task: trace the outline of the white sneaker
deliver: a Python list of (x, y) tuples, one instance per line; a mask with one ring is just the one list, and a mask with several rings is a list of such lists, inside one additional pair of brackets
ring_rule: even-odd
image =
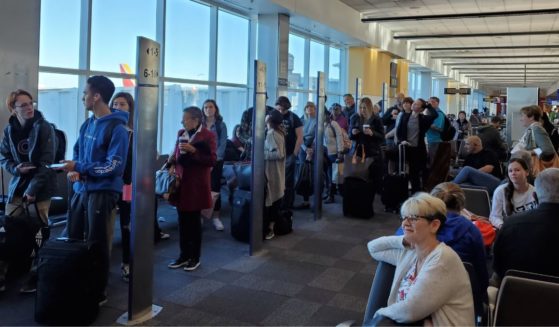
[(223, 224), (219, 218), (213, 218), (212, 221), (214, 226), (217, 231), (223, 231), (224, 229), (224, 228)]

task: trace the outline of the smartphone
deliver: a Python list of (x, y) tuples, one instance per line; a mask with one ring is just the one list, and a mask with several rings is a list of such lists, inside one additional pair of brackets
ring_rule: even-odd
[(53, 164), (47, 165), (47, 167), (52, 169), (61, 168), (65, 166), (65, 163), (57, 163)]

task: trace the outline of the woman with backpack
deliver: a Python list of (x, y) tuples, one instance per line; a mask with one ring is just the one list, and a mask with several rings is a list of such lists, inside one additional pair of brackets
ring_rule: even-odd
[[(125, 282), (129, 282), (130, 267), (129, 269), (130, 257), (130, 233), (131, 211), (131, 198), (126, 198), (125, 192), (131, 196), (132, 188), (132, 177), (133, 145), (134, 104), (134, 100), (131, 94), (124, 92), (120, 92), (115, 94), (110, 104), (110, 108), (122, 111), (129, 112), (129, 117), (127, 127), (129, 134), (129, 144), (126, 165), (123, 175), (124, 188), (117, 203), (119, 210), (119, 216), (122, 245), (121, 277)], [(154, 234), (154, 241), (170, 239), (170, 235), (162, 231), (159, 226), (157, 219), (157, 214), (158, 200), (156, 196), (155, 201)]]
[[(41, 112), (35, 109), (33, 99), (29, 92), (19, 89), (10, 93), (6, 100), (6, 105), (10, 114), (8, 124), (4, 130), (4, 137), (0, 146), (0, 162), (3, 168), (12, 175), (9, 185), (5, 208), (6, 215), (16, 217), (24, 214), (26, 204), (35, 203), (29, 207), (30, 217), (39, 217), (44, 225), (48, 225), (48, 214), (52, 197), (55, 191), (55, 172), (46, 166), (54, 164), (56, 152), (56, 138), (53, 126), (45, 120)], [(36, 266), (34, 265), (30, 276), (20, 291), (26, 293), (36, 291)], [(5, 278), (9, 264), (0, 257), (0, 292), (5, 290)]]
[(327, 204), (336, 202), (333, 199), (337, 189), (337, 176), (333, 176), (333, 166), (339, 164), (339, 162), (343, 162), (344, 144), (343, 130), (337, 122), (332, 119), (332, 115), (326, 111), (324, 125), (324, 150), (327, 161), (325, 165), (328, 179), (326, 182), (330, 187), (328, 192), (328, 196), (325, 202)]

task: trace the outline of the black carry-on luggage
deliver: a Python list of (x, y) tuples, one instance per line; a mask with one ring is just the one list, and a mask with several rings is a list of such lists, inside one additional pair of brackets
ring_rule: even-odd
[(39, 324), (58, 325), (89, 325), (96, 319), (99, 309), (99, 302), (103, 295), (102, 277), (104, 273), (102, 266), (102, 255), (99, 243), (74, 240), (62, 240), (56, 239), (46, 242), (39, 252), (37, 292), (35, 306), (35, 319)]
[(408, 185), (409, 179), (406, 170), (405, 145), (401, 144), (398, 147), (398, 171), (394, 174), (386, 174), (383, 181), (383, 188), (381, 198), (382, 203), (385, 205), (385, 211), (397, 213), (401, 205), (409, 196)]
[(344, 182), (343, 211), (344, 216), (369, 219), (369, 218), (373, 217), (374, 213), (373, 205), (375, 193), (375, 188), (373, 183), (364, 181), (363, 179), (355, 177), (345, 177)]
[(233, 237), (239, 241), (247, 243), (249, 242), (250, 234), (250, 214), (251, 202), (252, 196), (250, 191), (247, 191), (238, 189), (234, 191), (232, 208), (231, 211), (231, 233)]

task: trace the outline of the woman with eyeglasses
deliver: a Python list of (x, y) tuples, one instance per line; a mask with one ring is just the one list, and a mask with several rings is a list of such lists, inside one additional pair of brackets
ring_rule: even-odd
[[(55, 161), (56, 138), (53, 126), (45, 120), (41, 112), (35, 109), (32, 96), (28, 91), (18, 89), (10, 94), (5, 101), (10, 114), (8, 124), (4, 130), (4, 135), (0, 148), (0, 162), (3, 168), (12, 175), (9, 185), (5, 210), (5, 215), (18, 216), (24, 214), (23, 202), (36, 203), (29, 206), (30, 214), (41, 218), (44, 224), (48, 224), (48, 214), (52, 197), (55, 191), (55, 171), (46, 167)], [(0, 292), (5, 290), (5, 277), (8, 267), (6, 262), (0, 261)], [(36, 288), (36, 280), (33, 273), (20, 292), (34, 292)]]
[(437, 234), (445, 224), (447, 212), (445, 202), (426, 193), (417, 193), (404, 202), (401, 209), (403, 236), (389, 236), (376, 239), (368, 243), (368, 250), (375, 260), (389, 263), (396, 266), (395, 275), (386, 307), (379, 309), (375, 314), (372, 324), (382, 325), (382, 319), (387, 318), (400, 323), (418, 323), (422, 325), (445, 326), (474, 326), (474, 309), (472, 292), (469, 277), (458, 255), (448, 246), (437, 240)]

